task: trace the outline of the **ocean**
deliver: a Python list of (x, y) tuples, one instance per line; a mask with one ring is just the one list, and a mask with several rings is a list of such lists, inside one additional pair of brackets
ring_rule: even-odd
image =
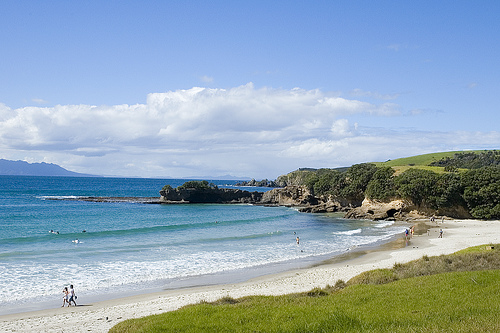
[[(347, 220), (336, 214), (308, 214), (286, 207), (269, 207), (239, 204), (224, 205), (218, 204), (146, 204), (130, 202), (87, 202), (75, 200), (63, 200), (87, 196), (138, 197), (159, 197), (159, 191), (166, 183), (176, 188), (187, 180), (180, 179), (103, 178), (0, 176), (0, 314), (20, 312), (62, 306), (62, 289), (70, 284), (74, 284), (79, 302), (85, 303), (148, 292), (202, 285), (240, 282), (256, 276), (308, 266), (363, 246), (375, 246), (388, 241), (405, 230), (406, 224), (387, 221)], [(235, 181), (218, 181), (212, 182), (221, 187), (234, 187)], [(251, 191), (265, 191), (269, 188), (242, 188)]]

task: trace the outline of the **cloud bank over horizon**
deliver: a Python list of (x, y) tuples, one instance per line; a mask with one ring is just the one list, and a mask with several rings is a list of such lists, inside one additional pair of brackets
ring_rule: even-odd
[[(0, 157), (7, 159), (55, 163), (75, 172), (117, 176), (164, 177), (216, 176), (229, 175), (240, 177), (273, 178), (301, 167), (337, 167), (372, 161), (379, 161), (429, 152), (455, 150), (496, 148), (500, 146), (500, 131), (444, 131), (428, 130), (412, 126), (412, 118), (425, 117), (425, 113), (406, 112), (397, 102), (397, 94), (382, 94), (357, 90), (346, 99), (339, 93), (320, 90), (257, 88), (251, 83), (228, 89), (195, 87), (190, 89), (148, 94), (146, 104), (101, 106), (81, 105), (32, 106), (13, 109), (0, 103)], [(390, 117), (392, 125), (381, 125)], [(374, 97), (376, 102), (366, 100), (362, 97)], [(393, 125), (404, 121), (406, 127)]]

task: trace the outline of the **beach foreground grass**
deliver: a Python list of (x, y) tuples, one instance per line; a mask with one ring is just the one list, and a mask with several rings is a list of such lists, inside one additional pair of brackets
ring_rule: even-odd
[[(405, 264), (404, 272), (413, 272), (397, 279), (390, 279), (390, 283), (381, 284), (375, 273), (376, 280), (370, 280), (370, 273), (361, 279), (357, 277), (348, 282), (348, 287), (341, 289), (331, 287), (316, 289), (311, 292), (278, 296), (252, 296), (235, 299), (228, 297), (211, 303), (203, 302), (199, 304), (187, 306), (175, 311), (122, 322), (113, 327), (109, 332), (382, 332), (500, 332), (500, 269), (494, 269), (489, 265), (476, 265), (481, 261), (497, 262), (500, 253), (498, 245), (489, 245), (471, 249), (447, 256), (424, 258)], [(434, 261), (442, 263), (433, 265), (443, 267), (430, 273), (424, 263)], [(390, 275), (403, 269), (399, 263), (381, 275)], [(449, 269), (449, 265), (454, 265), (454, 272), (438, 273)], [(464, 271), (469, 267), (473, 271)], [(471, 254), (476, 259), (470, 260)]]

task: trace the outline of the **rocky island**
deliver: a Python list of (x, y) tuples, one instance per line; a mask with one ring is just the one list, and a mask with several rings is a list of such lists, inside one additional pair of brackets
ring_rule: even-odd
[(220, 203), (224, 204), (237, 203), (245, 203), (254, 204), (261, 201), (263, 194), (264, 193), (255, 191), (253, 192), (237, 189), (225, 188), (220, 188), (215, 185), (207, 183), (209, 181), (189, 181), (176, 188), (173, 188), (169, 185), (165, 185), (160, 192), (160, 203), (168, 204), (189, 203)]

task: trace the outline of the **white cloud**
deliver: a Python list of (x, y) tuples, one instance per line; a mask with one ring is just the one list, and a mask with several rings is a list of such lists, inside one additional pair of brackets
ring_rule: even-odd
[(52, 162), (78, 172), (123, 176), (174, 177), (232, 174), (238, 176), (272, 178), (300, 167), (333, 167), (350, 165), (354, 163), (382, 160), (419, 153), (452, 149), (496, 147), (500, 146), (499, 132), (483, 133), (440, 133), (403, 131), (391, 132), (383, 128), (374, 129), (369, 127), (372, 117), (401, 117), (400, 106), (393, 103), (374, 104), (340, 97), (335, 94), (319, 90), (256, 88), (250, 83), (229, 89), (213, 89), (197, 87), (191, 89), (148, 94), (147, 104), (103, 106), (81, 105), (60, 105), (52, 107), (29, 107), (12, 109), (0, 103), (0, 153), (2, 158)]
[(347, 119), (339, 119), (334, 122), (331, 129), (332, 135), (338, 137), (348, 137), (353, 135), (352, 130)]
[(37, 98), (33, 98), (32, 101), (37, 104), (41, 105), (46, 104), (49, 102), (43, 99)]
[(200, 78), (201, 82), (206, 83), (211, 83), (215, 80), (213, 79), (215, 78), (211, 77), (205, 75), (201, 77)]

